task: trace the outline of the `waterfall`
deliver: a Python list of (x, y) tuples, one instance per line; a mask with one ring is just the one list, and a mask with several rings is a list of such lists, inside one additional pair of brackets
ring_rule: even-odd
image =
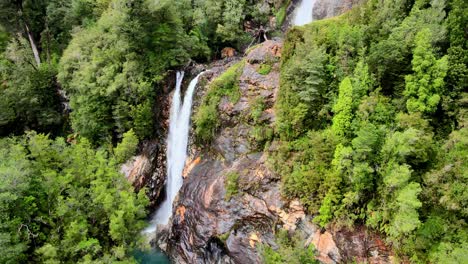
[(158, 224), (164, 225), (167, 224), (172, 214), (172, 208), (173, 202), (183, 182), (182, 174), (187, 156), (187, 149), (190, 126), (190, 122), (193, 94), (199, 78), (203, 72), (196, 76), (190, 83), (186, 91), (182, 105), (181, 104), (181, 87), (184, 75), (184, 72), (177, 72), (176, 79), (176, 87), (173, 95), (169, 121), (169, 132), (167, 140), (167, 149), (166, 153), (167, 161), (167, 171), (166, 198), (152, 219), (151, 224), (144, 232), (151, 233), (155, 231)]
[(292, 24), (296, 26), (299, 26), (307, 24), (312, 22), (313, 20), (313, 8), (316, 1), (317, 0), (301, 0), (301, 1), (295, 11), (293, 20)]

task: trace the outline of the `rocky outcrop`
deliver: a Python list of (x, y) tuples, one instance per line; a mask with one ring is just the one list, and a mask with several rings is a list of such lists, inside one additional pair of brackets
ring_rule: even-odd
[(333, 17), (342, 14), (351, 9), (355, 5), (363, 1), (361, 0), (316, 0), (313, 10), (313, 16), (314, 20), (318, 20)]
[(140, 154), (132, 158), (121, 166), (121, 171), (132, 184), (137, 191), (144, 187), (147, 187), (149, 197), (153, 207), (156, 205), (163, 190), (166, 181), (165, 149), (165, 144), (160, 142), (159, 140), (144, 141)]

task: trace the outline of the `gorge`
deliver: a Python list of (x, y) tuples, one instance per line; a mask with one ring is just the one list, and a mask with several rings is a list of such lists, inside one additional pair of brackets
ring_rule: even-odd
[(0, 264), (38, 263), (245, 264), (426, 263), (467, 263), (468, 249), (468, 92), (468, 2), (463, 0), (263, 0), (74, 0), (66, 1), (0, 0)]
[[(263, 263), (261, 244), (274, 249), (279, 247), (274, 230), (278, 228), (302, 237), (302, 248), (312, 247), (316, 249), (316, 258), (323, 263), (341, 263), (356, 259), (373, 263), (390, 263), (391, 253), (378, 235), (363, 228), (352, 230), (337, 228), (326, 230), (315, 224), (299, 199), (284, 199), (281, 194), (281, 176), (271, 168), (269, 153), (277, 152), (278, 142), (273, 142), (271, 146), (258, 145), (253, 138), (257, 132), (264, 138), (274, 128), (276, 117), (275, 109), (280, 83), (280, 64), (284, 40), (277, 38), (259, 44), (247, 52), (244, 57), (230, 58), (210, 66), (214, 69), (203, 78), (204, 87), (200, 87), (201, 93), (195, 96), (196, 103), (194, 117), (190, 117), (191, 97), (201, 75), (197, 75), (189, 84), (181, 107), (180, 97), (184, 72), (176, 72), (176, 83), (172, 98), (167, 145), (167, 171), (166, 198), (154, 216), (152, 226), (144, 231), (156, 234), (155, 243), (176, 263)], [(190, 119), (195, 120), (207, 97), (210, 98), (211, 85), (223, 77), (235, 67), (237, 79), (232, 83), (236, 99), (228, 92), (215, 107), (219, 114), (219, 127), (211, 144), (200, 148), (196, 143), (196, 135), (189, 135)], [(313, 21), (314, 5), (316, 1), (298, 1), (296, 8), (289, 16), (293, 26), (303, 26)], [(336, 5), (323, 16), (334, 16), (343, 11), (336, 1), (329, 4)], [(262, 65), (268, 65), (272, 69), (265, 74), (259, 74)], [(234, 183), (236, 190), (232, 196), (228, 187)], [(156, 231), (156, 225), (164, 226), (160, 232)], [(258, 111), (258, 117), (252, 117), (254, 111)], [(255, 130), (262, 127), (260, 132)]]

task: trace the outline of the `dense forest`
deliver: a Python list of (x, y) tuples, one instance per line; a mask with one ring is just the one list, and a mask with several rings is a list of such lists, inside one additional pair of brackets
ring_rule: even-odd
[(276, 107), (278, 114), (276, 132), (281, 146), (271, 161), (282, 176), (284, 196), (301, 198), (310, 213), (318, 215), (313, 219), (323, 227), (331, 225), (345, 226), (364, 225), (383, 233), (399, 254), (414, 263), (466, 263), (468, 254), (468, 228), (467, 224), (468, 192), (468, 126), (467, 120), (468, 50), (467, 43), (468, 6), (466, 1), (459, 0), (409, 1), (370, 1), (341, 16), (293, 29), (287, 34), (282, 64), (280, 95)]
[[(400, 259), (414, 263), (466, 263), (468, 253), (468, 3), (464, 0), (366, 0), (345, 14), (281, 32), (289, 1), (233, 0), (69, 0), (0, 0), (0, 263), (135, 263), (132, 252), (146, 243), (140, 234), (145, 225), (149, 202), (144, 188), (137, 193), (120, 172), (120, 166), (138, 151), (140, 142), (153, 138), (161, 120), (155, 120), (156, 99), (162, 95), (165, 82), (172, 72), (193, 62), (204, 63), (219, 59), (223, 47), (233, 47), (242, 52), (256, 37), (245, 30), (245, 21), (267, 27), (270, 17), (275, 17), (277, 26), (267, 34), (284, 37), (281, 65), (281, 85), (275, 107), (277, 119), (273, 130), (256, 123), (257, 134), (253, 138), (260, 150), (267, 151), (272, 144), (280, 146), (269, 154), (269, 164), (281, 177), (284, 199), (299, 198), (320, 227), (341, 226), (346, 227), (365, 226), (382, 234)], [(218, 128), (217, 106), (222, 96), (236, 97), (234, 87), (243, 63), (242, 59), (212, 83), (194, 119), (197, 144), (208, 148)], [(267, 247), (263, 250), (265, 263), (313, 263), (313, 250), (296, 246), (296, 238), (279, 231), (280, 248), (276, 250)], [(272, 69), (267, 63), (262, 71), (266, 74)], [(256, 106), (263, 112), (262, 102)]]

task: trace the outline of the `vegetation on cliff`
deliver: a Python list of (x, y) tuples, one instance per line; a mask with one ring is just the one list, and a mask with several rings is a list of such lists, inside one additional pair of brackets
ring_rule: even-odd
[(244, 66), (245, 61), (240, 61), (233, 65), (217, 78), (211, 82), (205, 96), (204, 97), (201, 105), (194, 116), (195, 134), (197, 141), (201, 143), (210, 143), (220, 125), (218, 113), (218, 106), (223, 96), (228, 96), (231, 102), (236, 103), (239, 99), (239, 91), (238, 82)]
[(272, 156), (273, 165), (282, 176), (284, 196), (299, 198), (321, 226), (344, 226), (365, 225), (386, 235), (388, 241), (402, 255), (417, 263), (462, 263), (468, 252), (468, 227), (466, 222), (468, 201), (467, 183), (468, 157), (466, 104), (468, 76), (468, 50), (467, 43), (468, 4), (462, 0), (370, 1), (341, 16), (290, 30), (287, 35), (282, 60), (281, 86), (276, 108), (278, 116), (276, 128), (280, 149)]

